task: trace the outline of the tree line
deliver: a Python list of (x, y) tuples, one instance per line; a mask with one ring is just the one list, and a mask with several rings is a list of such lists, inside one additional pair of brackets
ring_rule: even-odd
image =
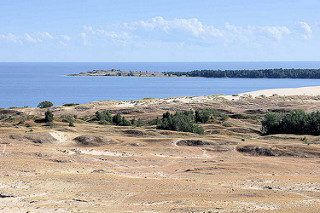
[(278, 69), (270, 69), (248, 70), (197, 70), (186, 72), (164, 72), (162, 73), (168, 76), (178, 76), (195, 77), (218, 78), (287, 78), (316, 79), (320, 79), (320, 69), (284, 69), (280, 68)]

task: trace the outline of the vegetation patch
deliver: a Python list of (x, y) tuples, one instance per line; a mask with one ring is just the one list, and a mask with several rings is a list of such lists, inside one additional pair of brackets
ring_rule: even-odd
[(165, 75), (172, 76), (200, 77), (213, 78), (292, 78), (297, 79), (295, 78), (308, 79), (320, 79), (320, 69), (284, 69), (280, 68), (278, 69), (271, 69), (249, 70), (196, 70), (188, 72), (164, 72)]
[(280, 113), (268, 112), (265, 116), (263, 120), (261, 121), (262, 125), (261, 131), (266, 134), (303, 134), (320, 135), (320, 111), (309, 113), (307, 113), (301, 110), (297, 110), (286, 114), (284, 113)]
[(39, 108), (46, 108), (54, 106), (53, 105), (53, 103), (49, 101), (42, 101), (44, 102), (40, 102), (38, 105)]

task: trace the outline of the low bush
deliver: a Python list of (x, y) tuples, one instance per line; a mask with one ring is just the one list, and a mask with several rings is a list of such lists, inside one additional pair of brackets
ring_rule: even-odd
[(48, 110), (48, 111), (45, 112), (45, 122), (53, 122), (54, 117), (52, 112)]
[(39, 108), (46, 108), (54, 106), (53, 105), (53, 103), (49, 101), (42, 101), (44, 102), (40, 102), (38, 105)]

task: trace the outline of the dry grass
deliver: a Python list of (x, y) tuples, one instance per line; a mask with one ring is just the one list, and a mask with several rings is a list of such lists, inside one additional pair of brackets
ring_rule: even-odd
[[(29, 132), (30, 128), (17, 128), (12, 125), (18, 121), (8, 122), (0, 121), (0, 143), (7, 143), (6, 154), (0, 162), (1, 179), (0, 184), (0, 211), (5, 212), (130, 212), (271, 212), (317, 212), (320, 208), (320, 144), (312, 144), (308, 145), (301, 140), (302, 136), (289, 135), (261, 136), (259, 132), (260, 125), (251, 118), (230, 118), (231, 128), (217, 123), (203, 125), (207, 133), (206, 135), (159, 130), (149, 126), (139, 128), (111, 126), (77, 121), (74, 127), (68, 127), (67, 123), (57, 122), (53, 129), (33, 122), (33, 132)], [(148, 104), (122, 108), (110, 103), (91, 104), (74, 107), (56, 107), (55, 116), (66, 114), (92, 114), (97, 110), (111, 109), (129, 112), (125, 116), (129, 118), (136, 117), (145, 120), (161, 115), (165, 110), (213, 108), (225, 109), (229, 115), (236, 114), (248, 114), (247, 110), (285, 109), (306, 108), (310, 105), (310, 100), (299, 99), (291, 101), (275, 97), (262, 99), (232, 101), (210, 100), (202, 104), (196, 103), (161, 103), (153, 104), (151, 99)], [(88, 136), (86, 146), (79, 146), (74, 139), (79, 136)], [(21, 109), (31, 114), (37, 115), (44, 112), (37, 109)], [(308, 141), (318, 142), (319, 136), (306, 136)], [(319, 109), (320, 103), (312, 101), (312, 109)], [(44, 143), (34, 143), (40, 138)], [(273, 156), (265, 156), (265, 153), (273, 153)], [(245, 152), (238, 152), (241, 148)]]

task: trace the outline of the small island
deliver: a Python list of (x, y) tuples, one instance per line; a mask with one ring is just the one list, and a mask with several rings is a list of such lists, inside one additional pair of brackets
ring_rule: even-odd
[(121, 71), (118, 69), (112, 69), (110, 70), (95, 70), (87, 72), (83, 72), (78, 74), (70, 74), (67, 76), (92, 76), (96, 77), (100, 76), (111, 77), (180, 77), (182, 76), (173, 75), (165, 73), (158, 72), (138, 71)]
[(185, 72), (159, 72), (137, 71), (120, 71), (119, 69), (103, 70), (95, 70), (87, 72), (83, 72), (78, 74), (70, 74), (67, 76), (95, 76), (130, 77), (194, 77), (217, 78), (278, 78), (301, 79), (320, 79), (320, 69), (287, 69), (277, 68), (275, 69), (270, 69), (248, 70), (197, 70)]

